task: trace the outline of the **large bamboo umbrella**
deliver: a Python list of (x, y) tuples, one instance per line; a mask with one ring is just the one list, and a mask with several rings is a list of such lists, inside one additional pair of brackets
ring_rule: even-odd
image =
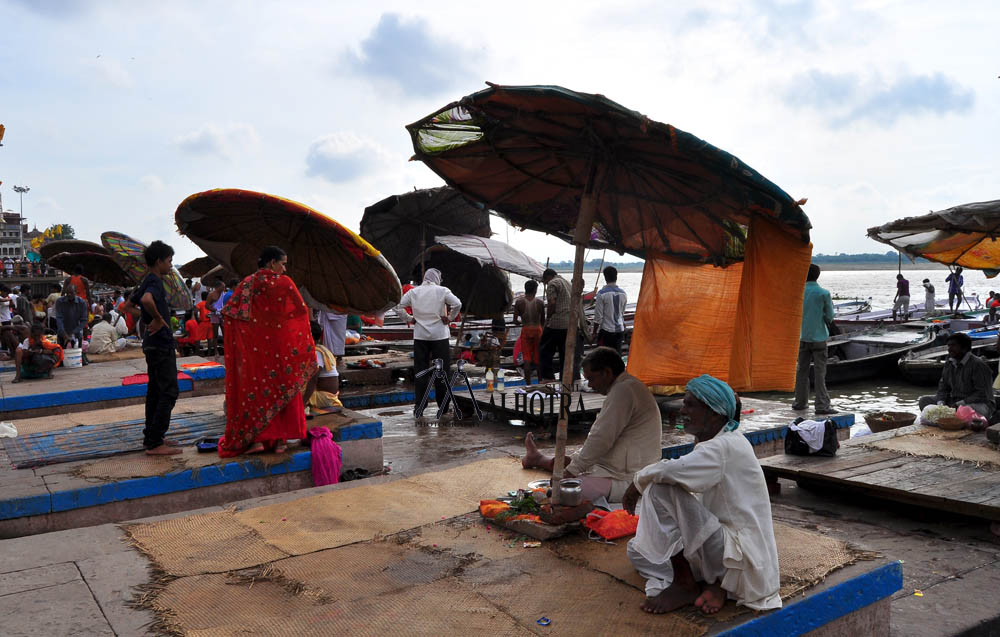
[(989, 276), (996, 276), (1000, 268), (1000, 200), (965, 204), (919, 216), (905, 218), (867, 229), (867, 233), (870, 238), (889, 245), (913, 259), (921, 257), (947, 265), (982, 270)]
[(123, 269), (113, 257), (106, 253), (84, 252), (64, 252), (51, 256), (46, 260), (49, 264), (65, 272), (73, 272), (77, 265), (83, 266), (83, 275), (92, 281), (118, 287), (130, 287), (135, 285), (139, 282)]
[(317, 302), (353, 313), (367, 314), (386, 310), (398, 303), (401, 297), (400, 283), (392, 268), (383, 256), (365, 240), (332, 219), (300, 203), (267, 194), (237, 189), (217, 189), (191, 195), (178, 206), (175, 217), (179, 231), (227, 269), (244, 278), (256, 271), (258, 256), (265, 246), (276, 245), (288, 254), (288, 275)]
[[(808, 241), (809, 220), (789, 195), (734, 156), (672, 126), (655, 122), (599, 95), (579, 93), (555, 86), (491, 86), (451, 104), (408, 126), (417, 159), (423, 161), (453, 187), (520, 226), (554, 234), (576, 245), (569, 324), (562, 378), (564, 391), (569, 393), (583, 280), (584, 249), (589, 245), (608, 248), (642, 257), (670, 256), (721, 265), (742, 260), (748, 223), (753, 215), (767, 216), (801, 240)], [(557, 426), (554, 481), (563, 477), (567, 419), (563, 412)]]
[(366, 208), (360, 224), (360, 235), (384, 254), (401, 279), (411, 277), (414, 264), (420, 259), (426, 249), (433, 244), (435, 235), (454, 235), (461, 234), (489, 237), (491, 233), (488, 210), (470, 201), (461, 193), (448, 187), (417, 190), (388, 197)]
[(181, 265), (178, 269), (182, 276), (187, 277), (203, 277), (211, 270), (219, 265), (215, 260), (208, 256), (202, 256), (191, 260)]
[(62, 253), (78, 253), (83, 252), (109, 255), (108, 250), (101, 244), (83, 240), (75, 239), (52, 240), (44, 243), (39, 247), (38, 251), (42, 258), (47, 261), (51, 258)]
[[(109, 231), (101, 234), (101, 240), (103, 245), (123, 270), (136, 280), (141, 281), (149, 272), (143, 256), (144, 251), (147, 246), (142, 242), (121, 233)], [(193, 305), (191, 296), (180, 274), (174, 266), (163, 280), (164, 287), (169, 305), (174, 309), (187, 310), (191, 309)]]

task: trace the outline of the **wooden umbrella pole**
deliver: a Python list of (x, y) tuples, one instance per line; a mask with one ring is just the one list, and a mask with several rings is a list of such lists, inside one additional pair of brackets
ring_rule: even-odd
[(606, 248), (602, 253), (602, 258), (601, 263), (598, 269), (597, 276), (596, 275), (595, 280), (594, 293), (598, 290), (601, 274), (605, 260), (606, 256)]
[[(572, 395), (572, 381), (577, 342), (578, 324), (580, 318), (583, 281), (584, 258), (586, 246), (589, 241), (591, 229), (596, 215), (596, 203), (591, 192), (593, 177), (592, 175), (582, 198), (580, 211), (573, 239), (576, 246), (570, 303), (570, 310), (561, 380), (563, 394)], [(561, 408), (556, 430), (556, 442), (552, 481), (552, 499), (555, 504), (559, 504), (559, 494), (558, 483), (563, 477), (565, 468), (564, 464), (568, 425), (568, 409)]]

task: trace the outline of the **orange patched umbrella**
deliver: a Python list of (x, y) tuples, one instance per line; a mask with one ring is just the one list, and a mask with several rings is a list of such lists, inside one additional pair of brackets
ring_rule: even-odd
[(266, 246), (277, 245), (288, 254), (287, 275), (315, 301), (351, 313), (370, 314), (386, 310), (398, 303), (401, 297), (401, 287), (395, 272), (378, 250), (352, 231), (312, 208), (281, 197), (240, 189), (217, 189), (191, 195), (178, 206), (175, 219), (179, 232), (191, 240), (226, 269), (244, 278), (256, 271), (259, 254)]
[(870, 238), (889, 245), (913, 259), (920, 257), (948, 265), (981, 270), (989, 277), (996, 276), (1000, 271), (1000, 200), (965, 204), (919, 216), (904, 218), (868, 229), (867, 233)]

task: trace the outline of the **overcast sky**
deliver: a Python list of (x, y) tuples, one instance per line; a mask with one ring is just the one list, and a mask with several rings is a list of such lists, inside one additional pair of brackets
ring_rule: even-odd
[[(307, 203), (357, 231), (364, 207), (389, 195), (442, 183), (422, 162), (407, 162), (413, 151), (404, 126), (491, 82), (506, 84), (557, 84), (579, 91), (600, 93), (654, 119), (686, 130), (738, 156), (796, 198), (807, 197), (816, 253), (885, 251), (864, 236), (867, 226), (962, 203), (1000, 198), (997, 187), (1000, 80), (1000, 4), (993, 2), (843, 2), (758, 0), (738, 3), (656, 2), (297, 2), (0, 0), (0, 122), (8, 128), (0, 158), (4, 208), (17, 208), (13, 185), (29, 186), (23, 207), (30, 224), (72, 223), (81, 238), (96, 240), (103, 230), (117, 230), (148, 242), (158, 237), (176, 246), (180, 264), (201, 252), (176, 233), (172, 218), (178, 203), (189, 194), (219, 186), (259, 190)], [(510, 241), (539, 260), (572, 258), (571, 246), (551, 237), (509, 230)], [(509, 238), (504, 222), (493, 220), (498, 239)]]

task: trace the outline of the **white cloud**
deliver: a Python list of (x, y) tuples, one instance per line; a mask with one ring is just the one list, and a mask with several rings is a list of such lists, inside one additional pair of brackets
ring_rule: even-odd
[(199, 155), (214, 155), (224, 159), (232, 159), (241, 153), (247, 152), (257, 147), (260, 140), (255, 128), (251, 125), (246, 123), (236, 123), (223, 126), (212, 124), (207, 124), (195, 131), (175, 137), (172, 143), (187, 153)]
[(351, 132), (342, 131), (329, 134), (314, 140), (310, 145), (306, 156), (307, 176), (319, 177), (334, 183), (348, 182), (366, 174), (378, 167), (387, 160), (387, 153), (373, 141)]
[(164, 186), (163, 180), (157, 176), (152, 174), (148, 174), (142, 177), (139, 180), (141, 186), (150, 192), (159, 192), (163, 190)]

